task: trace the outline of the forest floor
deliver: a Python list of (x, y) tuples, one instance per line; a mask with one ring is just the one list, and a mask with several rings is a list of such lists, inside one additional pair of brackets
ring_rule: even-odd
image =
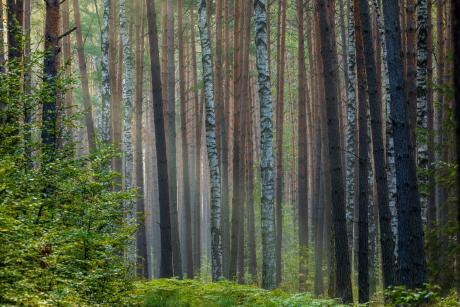
[(136, 294), (143, 298), (143, 306), (189, 306), (193, 307), (204, 306), (208, 307), (219, 306), (271, 306), (275, 307), (280, 306), (342, 306), (337, 301), (330, 299), (315, 299), (311, 293), (304, 293), (292, 294), (279, 290), (268, 291), (254, 286), (237, 284), (226, 281), (215, 283), (205, 283), (193, 280), (160, 279), (149, 282), (138, 284)]

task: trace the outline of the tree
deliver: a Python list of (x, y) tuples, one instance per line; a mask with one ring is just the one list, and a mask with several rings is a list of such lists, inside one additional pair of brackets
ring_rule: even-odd
[(359, 173), (358, 178), (358, 187), (359, 191), (358, 200), (358, 279), (359, 303), (367, 303), (369, 299), (369, 250), (368, 241), (369, 235), (368, 212), (369, 193), (368, 184), (369, 165), (368, 156), (368, 109), (367, 105), (368, 92), (368, 83), (367, 72), (365, 62), (363, 35), (363, 26), (362, 19), (364, 16), (359, 0), (355, 0), (353, 6), (354, 12), (353, 12), (355, 28), (356, 52), (356, 56), (358, 83), (358, 160)]
[[(145, 208), (144, 177), (144, 161), (143, 150), (144, 146), (143, 124), (143, 97), (144, 50), (144, 15), (140, 19), (135, 25), (136, 32), (135, 36), (136, 42), (136, 53), (135, 92), (135, 159), (136, 165), (135, 176), (135, 185), (138, 190), (138, 194), (136, 200), (136, 210), (137, 226), (136, 239), (137, 261), (137, 275), (146, 279), (148, 278), (148, 257), (145, 218), (146, 213)], [(136, 7), (143, 14), (143, 3)]]
[(326, 1), (318, 1), (319, 23), (321, 46), (322, 61), (324, 72), (323, 80), (324, 84), (324, 91), (326, 103), (327, 129), (329, 148), (328, 152), (330, 159), (330, 169), (326, 170), (330, 172), (331, 180), (332, 210), (334, 233), (334, 244), (336, 267), (336, 271), (335, 282), (337, 295), (347, 303), (353, 301), (352, 294), (350, 272), (349, 252), (343, 252), (348, 250), (348, 241), (346, 229), (344, 189), (344, 184), (342, 180), (341, 149), (339, 121), (338, 118), (338, 96), (337, 89), (338, 79), (337, 66), (338, 68), (334, 25), (331, 19), (334, 6), (332, 1), (328, 0)]
[[(456, 141), (460, 140), (460, 3), (457, 1), (453, 1), (453, 12), (452, 16), (453, 18), (452, 27), (454, 46), (454, 80), (455, 102), (455, 111), (456, 133)], [(460, 245), (460, 199), (459, 195), (460, 189), (460, 172), (457, 172), (457, 246)], [(460, 147), (457, 142), (457, 153), (457, 165), (460, 165)], [(457, 293), (460, 293), (460, 280), (457, 273)], [(460, 253), (457, 251), (457, 263), (459, 263)], [(457, 270), (458, 272), (458, 265)]]
[(193, 278), (193, 263), (192, 240), (191, 217), (191, 204), (189, 164), (188, 142), (187, 133), (187, 109), (188, 109), (186, 93), (185, 60), (185, 52), (183, 18), (183, 0), (178, 0), (178, 29), (179, 51), (179, 75), (180, 79), (179, 86), (181, 106), (181, 126), (182, 148), (183, 181), (184, 197), (184, 202), (183, 209), (184, 207), (185, 231), (186, 238), (184, 238), (185, 247), (184, 256), (185, 254), (184, 262), (185, 272), (188, 278)]
[(285, 82), (284, 78), (286, 45), (286, 18), (287, 0), (279, 0), (278, 30), (281, 32), (278, 34), (277, 71), (277, 87), (276, 110), (276, 164), (275, 197), (276, 245), (276, 285), (279, 286), (282, 280), (282, 260), (282, 224), (283, 214), (282, 210), (284, 178), (283, 169), (283, 148), (284, 114), (284, 86)]
[(394, 282), (394, 254), (393, 256), (394, 244), (391, 229), (391, 215), (388, 203), (388, 189), (385, 159), (385, 152), (383, 138), (383, 126), (381, 121), (382, 107), (382, 102), (377, 79), (377, 71), (375, 54), (369, 5), (367, 1), (363, 0), (359, 0), (361, 19), (361, 28), (363, 40), (363, 47), (369, 104), (373, 147), (373, 156), (377, 194), (377, 202), (379, 210), (379, 221), (381, 237), (383, 274), (385, 287), (391, 286)]
[(169, 160), (168, 167), (169, 176), (170, 200), (171, 228), (172, 241), (173, 261), (174, 275), (182, 279), (182, 262), (180, 248), (180, 242), (178, 221), (177, 194), (177, 181), (176, 158), (176, 128), (175, 119), (176, 115), (175, 108), (175, 60), (174, 27), (174, 0), (167, 0), (166, 22), (167, 60), (167, 102), (167, 147)]
[(398, 246), (400, 273), (400, 283), (410, 288), (422, 287), (426, 280), (426, 272), (423, 233), (421, 219), (420, 202), (417, 185), (415, 160), (413, 147), (411, 140), (408, 114), (403, 74), (403, 65), (401, 55), (401, 48), (400, 25), (398, 16), (399, 8), (398, 1), (387, 0), (382, 3), (385, 23), (385, 31), (391, 95), (391, 116), (393, 123), (393, 134), (394, 140), (397, 188), (397, 197), (399, 205), (398, 218), (398, 231), (399, 237)]
[(212, 62), (212, 56), (205, 0), (200, 0), (198, 8), (198, 20), (200, 33), (202, 52), (203, 76), (205, 91), (206, 113), (206, 137), (209, 166), (211, 178), (211, 251), (212, 277), (213, 281), (217, 281), (222, 278), (222, 270), (221, 219), (221, 188), (218, 153), (216, 143), (216, 123), (214, 107), (214, 95), (212, 71), (213, 67)]
[(101, 43), (101, 50), (102, 54), (101, 59), (101, 77), (102, 87), (101, 91), (102, 103), (102, 130), (101, 128), (102, 141), (107, 142), (111, 141), (111, 118), (110, 101), (111, 93), (109, 63), (109, 49), (110, 45), (109, 38), (110, 10), (110, 0), (104, 0), (103, 5), (102, 31), (101, 36), (102, 40)]
[(163, 107), (160, 66), (159, 56), (158, 39), (154, 2), (154, 0), (146, 0), (148, 26), (149, 46), (151, 66), (152, 90), (153, 111), (155, 130), (155, 143), (157, 155), (158, 178), (160, 213), (161, 247), (161, 254), (160, 277), (169, 277), (173, 276), (172, 263), (171, 228), (168, 180), (168, 165), (166, 149), (166, 139), (163, 112)]
[(256, 54), (258, 75), (260, 110), (261, 136), (261, 159), (260, 163), (261, 171), (262, 196), (261, 205), (262, 249), (262, 287), (266, 289), (271, 289), (275, 287), (276, 283), (275, 241), (274, 205), (273, 201), (274, 187), (273, 157), (272, 104), (270, 85), (270, 79), (268, 57), (267, 32), (267, 0), (254, 0), (256, 47)]
[(89, 148), (90, 152), (94, 152), (96, 148), (95, 131), (94, 123), (92, 115), (92, 107), (89, 89), (87, 68), (84, 50), (83, 32), (80, 19), (80, 15), (79, 0), (73, 0), (74, 18), (76, 26), (76, 30), (77, 50), (79, 67), (81, 86), (82, 84), (82, 90), (83, 102), (85, 118), (85, 124), (87, 133)]
[[(298, 188), (297, 192), (299, 229), (298, 228), (299, 246), (299, 290), (304, 292), (306, 287), (308, 258), (308, 192), (307, 187), (308, 183), (307, 174), (308, 157), (307, 144), (308, 140), (307, 127), (307, 97), (308, 93), (306, 89), (305, 47), (304, 38), (304, 6), (302, 0), (297, 0), (298, 40), (298, 133), (299, 137), (298, 150)], [(282, 263), (280, 258), (279, 264)], [(282, 103), (280, 100), (278, 104)], [(279, 162), (279, 155), (277, 157)]]
[(41, 134), (42, 142), (48, 154), (47, 160), (52, 160), (58, 144), (57, 118), (58, 87), (57, 83), (59, 60), (58, 56), (60, 51), (59, 44), (60, 34), (59, 36), (60, 14), (60, 0), (46, 0), (45, 3), (46, 7), (45, 14), (45, 50), (43, 74), (43, 80), (48, 90), (48, 95), (43, 101), (43, 107), (42, 118), (43, 126)]

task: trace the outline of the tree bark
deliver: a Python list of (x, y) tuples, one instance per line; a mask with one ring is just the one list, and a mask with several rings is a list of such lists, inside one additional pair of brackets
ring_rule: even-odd
[(393, 0), (384, 0), (383, 5), (385, 24), (385, 30), (391, 93), (391, 116), (393, 123), (393, 131), (396, 160), (397, 198), (399, 203), (398, 224), (399, 239), (398, 243), (400, 274), (400, 283), (410, 288), (422, 287), (426, 279), (426, 274), (423, 233), (421, 220), (420, 203), (417, 184), (415, 159), (413, 147), (411, 140), (407, 105), (403, 75), (403, 65), (401, 55), (402, 47), (398, 14), (399, 10), (398, 2)]
[[(280, 17), (279, 31), (282, 32), (278, 35), (279, 39), (279, 51), (277, 54), (277, 81), (276, 116), (276, 168), (275, 193), (276, 237), (276, 285), (279, 286), (282, 280), (282, 240), (283, 204), (283, 188), (284, 184), (283, 161), (283, 144), (284, 122), (284, 87), (285, 81), (284, 79), (286, 51), (286, 20), (287, 0), (279, 0), (279, 11)], [(302, 201), (306, 201), (306, 197)]]
[(42, 143), (48, 156), (44, 158), (49, 161), (53, 161), (58, 142), (57, 120), (58, 89), (56, 82), (57, 82), (59, 65), (59, 58), (58, 56), (60, 51), (59, 42), (60, 8), (60, 0), (46, 0), (45, 3), (46, 7), (45, 14), (45, 48), (44, 63), (43, 80), (46, 85), (48, 90), (48, 94), (46, 99), (42, 101), (43, 106), (42, 117), (43, 125), (41, 133)]
[(382, 115), (382, 103), (377, 78), (375, 53), (372, 34), (372, 27), (368, 0), (359, 0), (361, 19), (361, 27), (362, 31), (365, 66), (367, 80), (371, 125), (373, 148), (373, 158), (375, 170), (375, 176), (377, 192), (377, 200), (379, 211), (380, 236), (382, 249), (382, 261), (384, 284), (385, 288), (394, 284), (394, 256), (393, 258), (394, 243), (391, 231), (391, 214), (388, 203), (388, 188), (386, 172), (385, 153), (383, 138), (383, 126), (381, 121)]
[[(304, 28), (304, 6), (302, 0), (297, 0), (298, 40), (298, 55), (297, 59), (298, 71), (298, 134), (299, 138), (298, 145), (298, 186), (297, 190), (298, 212), (298, 216), (299, 260), (299, 291), (303, 293), (306, 289), (306, 284), (308, 273), (307, 269), (308, 265), (308, 183), (307, 175), (308, 155), (307, 146), (308, 142), (307, 125), (307, 91), (305, 87), (306, 83), (305, 57)], [(278, 100), (278, 106), (282, 102)], [(277, 158), (279, 162), (279, 151)], [(281, 264), (281, 259), (277, 264)], [(280, 146), (283, 147), (281, 142)]]
[(348, 250), (348, 242), (346, 226), (344, 190), (344, 186), (342, 173), (340, 131), (338, 115), (338, 108), (339, 104), (337, 91), (338, 81), (338, 70), (337, 55), (334, 25), (332, 18), (332, 12), (334, 12), (334, 5), (331, 0), (326, 1), (318, 1), (319, 9), (319, 23), (321, 46), (322, 61), (324, 72), (324, 89), (326, 104), (326, 109), (328, 132), (330, 166), (329, 170), (331, 178), (332, 208), (335, 245), (336, 276), (335, 277), (336, 293), (346, 304), (353, 301), (351, 284), (350, 271), (349, 252), (343, 252)]
[(163, 107), (160, 66), (159, 56), (158, 39), (154, 2), (154, 0), (146, 0), (150, 56), (151, 66), (152, 92), (155, 132), (155, 143), (157, 155), (158, 181), (160, 212), (161, 246), (161, 254), (160, 277), (173, 277), (172, 258), (170, 212), (168, 180), (168, 165), (166, 149), (166, 139), (163, 112)]
[(101, 44), (101, 79), (102, 87), (101, 91), (102, 105), (102, 130), (101, 128), (102, 141), (106, 143), (111, 143), (111, 113), (110, 106), (111, 92), (109, 58), (110, 43), (109, 36), (110, 12), (110, 0), (104, 0), (103, 5), (102, 31), (101, 36), (102, 39)]
[(206, 137), (211, 184), (211, 253), (212, 275), (213, 282), (222, 279), (222, 262), (221, 229), (221, 186), (218, 155), (216, 143), (216, 121), (214, 107), (214, 95), (212, 69), (213, 69), (212, 60), (212, 55), (205, 0), (200, 0), (198, 8), (198, 19), (200, 32), (202, 52), (203, 76), (205, 89), (206, 115)]
[(182, 148), (183, 181), (184, 204), (183, 205), (185, 224), (185, 247), (184, 256), (185, 254), (184, 264), (185, 272), (188, 278), (194, 278), (193, 267), (192, 234), (191, 221), (190, 175), (189, 170), (189, 159), (187, 131), (187, 112), (188, 108), (186, 95), (185, 58), (184, 30), (183, 21), (183, 0), (178, 0), (178, 29), (179, 51), (179, 73), (180, 81), (179, 86), (181, 106), (181, 126)]
[(369, 177), (368, 160), (368, 110), (367, 106), (368, 90), (368, 82), (364, 51), (363, 32), (364, 22), (361, 21), (365, 14), (361, 11), (362, 7), (359, 0), (355, 0), (353, 5), (356, 43), (356, 55), (358, 87), (358, 158), (359, 165), (358, 186), (359, 191), (358, 198), (358, 276), (359, 303), (366, 303), (369, 299), (369, 250), (368, 241), (369, 235), (368, 226), (368, 204), (369, 200), (368, 175)]
[(261, 170), (262, 195), (261, 206), (262, 250), (262, 287), (265, 289), (273, 289), (276, 285), (275, 237), (275, 227), (273, 211), (274, 207), (273, 198), (274, 194), (273, 145), (272, 102), (271, 93), (268, 57), (267, 32), (267, 14), (266, 10), (267, 4), (267, 0), (254, 0), (255, 20), (256, 50), (259, 90), (261, 133), (261, 160), (260, 164)]

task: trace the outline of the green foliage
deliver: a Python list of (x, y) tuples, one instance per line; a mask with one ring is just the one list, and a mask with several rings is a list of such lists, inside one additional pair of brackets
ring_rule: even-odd
[(386, 303), (385, 305), (392, 306), (432, 306), (453, 307), (458, 306), (459, 302), (458, 294), (454, 291), (451, 292), (450, 295), (443, 297), (440, 295), (441, 291), (440, 287), (428, 284), (422, 289), (409, 290), (402, 286), (393, 287), (388, 289), (385, 291)]
[[(32, 123), (26, 125), (19, 119), (26, 101), (31, 106), (39, 105), (47, 88), (35, 87), (30, 94), (18, 90), (18, 77), (21, 73), (10, 66), (8, 73), (1, 75), (0, 95), (1, 99), (0, 144), (0, 304), (39, 305), (49, 304), (76, 305), (112, 304), (121, 302), (132, 287), (130, 271), (123, 258), (123, 250), (135, 229), (124, 222), (125, 211), (124, 202), (133, 197), (133, 193), (114, 191), (112, 182), (115, 174), (107, 168), (114, 153), (110, 148), (103, 148), (89, 156), (74, 156), (74, 146), (70, 140), (63, 139), (61, 147), (53, 157), (46, 157), (39, 143), (39, 126)], [(25, 147), (29, 148), (32, 153), (32, 164)], [(31, 131), (31, 136), (26, 138), (26, 131)]]
[(173, 279), (162, 279), (139, 285), (138, 290), (140, 297), (143, 297), (143, 305), (148, 306), (233, 306), (340, 306), (335, 300), (322, 300), (314, 299), (310, 293), (289, 294), (280, 290), (268, 291), (253, 286), (241, 285), (236, 284), (226, 281), (215, 283), (201, 283), (197, 281), (189, 280), (180, 281)]

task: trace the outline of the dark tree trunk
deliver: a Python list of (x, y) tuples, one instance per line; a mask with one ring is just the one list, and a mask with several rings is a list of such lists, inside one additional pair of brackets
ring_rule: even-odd
[(366, 303), (369, 299), (369, 252), (368, 239), (369, 235), (368, 226), (368, 205), (369, 199), (368, 176), (369, 172), (368, 149), (368, 131), (367, 86), (366, 71), (364, 55), (363, 30), (361, 19), (363, 17), (359, 0), (354, 0), (354, 15), (356, 50), (357, 75), (358, 79), (358, 153), (359, 157), (358, 162), (359, 171), (358, 180), (358, 240), (358, 277), (359, 303)]
[(45, 31), (45, 48), (44, 63), (43, 80), (46, 85), (48, 91), (46, 97), (42, 102), (43, 106), (42, 118), (43, 124), (41, 136), (43, 145), (48, 156), (44, 159), (49, 160), (54, 159), (54, 155), (58, 145), (57, 117), (58, 115), (58, 98), (59, 94), (57, 82), (59, 65), (59, 56), (60, 49), (59, 45), (60, 5), (61, 0), (46, 0)]
[(385, 33), (387, 46), (391, 101), (391, 116), (393, 124), (397, 187), (397, 198), (399, 203), (398, 218), (398, 227), (399, 239), (398, 243), (400, 276), (400, 283), (410, 288), (422, 287), (426, 280), (426, 270), (424, 246), (424, 238), (422, 226), (420, 204), (417, 182), (414, 146), (411, 142), (411, 136), (409, 122), (407, 101), (405, 97), (405, 90), (403, 74), (402, 48), (399, 18), (399, 8), (398, 1), (392, 0), (384, 0), (383, 5), (385, 24)]
[(385, 151), (383, 137), (382, 112), (382, 102), (379, 90), (375, 52), (373, 45), (372, 27), (370, 14), (369, 3), (365, 0), (359, 0), (359, 3), (355, 3), (355, 7), (359, 5), (360, 14), (361, 20), (360, 25), (362, 34), (366, 76), (367, 80), (367, 87), (371, 120), (371, 125), (373, 148), (373, 159), (375, 167), (375, 174), (377, 189), (377, 201), (379, 210), (380, 240), (382, 248), (382, 260), (384, 287), (392, 286), (394, 282), (394, 243), (391, 228), (391, 216), (388, 198), (388, 188), (385, 158)]
[(324, 89), (326, 104), (326, 109), (328, 132), (330, 166), (329, 170), (331, 178), (332, 209), (335, 245), (336, 277), (335, 275), (336, 293), (346, 304), (353, 301), (351, 284), (350, 267), (345, 212), (345, 195), (343, 177), (342, 161), (341, 157), (342, 153), (340, 137), (339, 116), (338, 108), (339, 104), (338, 90), (338, 66), (335, 33), (335, 28), (333, 20), (334, 4), (331, 0), (318, 1), (322, 61), (324, 72)]
[(158, 42), (158, 37), (154, 4), (154, 0), (146, 0), (147, 8), (148, 30), (151, 67), (152, 91), (155, 131), (155, 142), (157, 154), (158, 181), (160, 212), (161, 246), (161, 256), (160, 277), (169, 277), (173, 276), (172, 259), (171, 232), (169, 199), (168, 176), (168, 164), (166, 152), (166, 140), (164, 124), (161, 79)]
[[(457, 155), (457, 165), (460, 165), (460, 144), (457, 142), (460, 142), (460, 1), (453, 1), (452, 21), (452, 29), (454, 46), (454, 79), (455, 101), (455, 114), (457, 149), (456, 153)], [(457, 172), (457, 247), (460, 246), (460, 176), (460, 172)], [(460, 293), (460, 264), (460, 251), (457, 251), (457, 293)]]

